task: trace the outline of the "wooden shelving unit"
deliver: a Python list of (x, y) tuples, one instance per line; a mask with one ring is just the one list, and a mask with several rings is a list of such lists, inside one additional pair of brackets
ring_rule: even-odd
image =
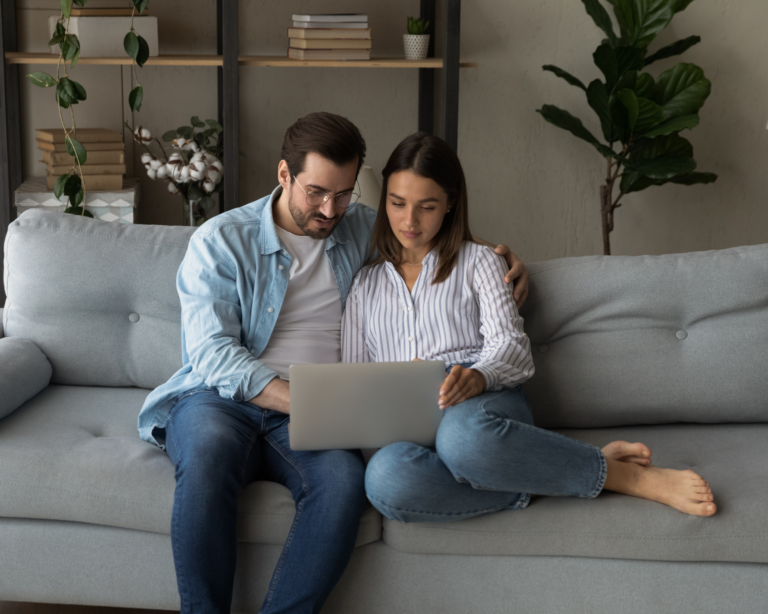
[[(217, 0), (217, 55), (162, 55), (149, 58), (145, 66), (217, 66), (218, 102), (218, 119), (223, 127), (223, 145), (227, 171), (223, 179), (224, 189), (220, 195), (222, 212), (239, 206), (238, 180), (239, 168), (239, 67), (311, 68), (315, 67), (419, 69), (418, 130), (438, 134), (456, 150), (458, 133), (458, 100), (459, 68), (477, 68), (477, 63), (459, 60), (459, 43), (461, 0), (443, 0), (443, 16), (441, 25), (442, 57), (435, 57), (435, 32), (436, 0), (420, 0), (420, 16), (429, 21), (430, 42), (427, 59), (423, 61), (409, 61), (398, 57), (376, 58), (366, 61), (299, 61), (282, 56), (252, 56), (239, 54), (238, 29), (238, 0)], [(0, 38), (4, 62), (0, 77), (0, 247), (4, 242), (8, 226), (15, 219), (13, 203), (15, 191), (22, 182), (19, 86), (19, 65), (56, 65), (59, 57), (49, 53), (19, 53), (16, 19), (16, 0), (0, 0)], [(78, 65), (130, 65), (132, 61), (128, 56), (116, 58), (80, 58)], [(438, 69), (443, 71), (439, 93), (440, 125), (435, 127), (435, 73)], [(0, 283), (0, 307), (5, 303), (4, 289)], [(2, 269), (2, 252), (0, 252), (0, 269)]]

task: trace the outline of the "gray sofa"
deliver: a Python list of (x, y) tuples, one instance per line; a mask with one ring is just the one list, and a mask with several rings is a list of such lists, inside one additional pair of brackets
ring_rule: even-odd
[[(383, 520), (371, 507), (362, 518), (355, 554), (323, 611), (330, 613), (573, 613), (766, 612), (768, 604), (768, 244), (714, 251), (652, 257), (580, 257), (529, 264), (532, 291), (522, 313), (534, 350), (536, 374), (526, 385), (537, 424), (600, 446), (617, 439), (647, 443), (658, 466), (695, 470), (710, 482), (719, 511), (711, 518), (691, 517), (661, 504), (604, 491), (595, 499), (535, 497), (527, 509), (493, 514), (455, 523), (408, 525)], [(28, 210), (10, 225), (4, 247), (4, 286), (8, 298), (2, 313), (4, 337), (0, 339), (0, 600), (179, 610), (169, 531), (175, 483), (172, 463), (163, 450), (139, 439), (136, 419), (146, 395), (180, 368), (180, 309), (174, 279), (193, 228), (112, 224), (59, 213)], [(238, 526), (239, 548), (233, 607), (234, 612), (257, 612), (295, 511), (288, 490), (274, 483), (253, 482), (240, 493)]]

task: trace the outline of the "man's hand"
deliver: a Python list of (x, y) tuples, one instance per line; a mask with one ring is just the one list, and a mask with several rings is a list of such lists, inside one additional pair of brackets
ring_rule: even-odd
[(458, 404), (483, 392), (486, 387), (485, 377), (478, 371), (474, 369), (468, 369), (455, 364), (446, 378), (439, 392), (439, 408), (443, 410), (451, 406)]
[(523, 262), (511, 251), (509, 247), (503, 244), (496, 246), (482, 239), (473, 236), (473, 240), (478, 244), (493, 247), (495, 253), (504, 257), (510, 269), (504, 278), (505, 283), (510, 283), (515, 282), (513, 296), (518, 309), (522, 307), (528, 295), (528, 288), (529, 274)]
[(268, 409), (278, 411), (286, 414), (290, 414), (290, 403), (289, 384), (285, 380), (275, 377), (268, 383), (259, 395), (247, 401), (264, 409)]

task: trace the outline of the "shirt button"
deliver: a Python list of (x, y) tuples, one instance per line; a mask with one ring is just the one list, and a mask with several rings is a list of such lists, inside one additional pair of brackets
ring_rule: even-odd
[(413, 337), (411, 336), (409, 336), (408, 339), (409, 342), (412, 342), (413, 341)]
[(278, 265), (279, 270), (284, 270), (284, 266), (282, 265)]
[(270, 307), (266, 310), (270, 313), (271, 313), (275, 310), (271, 307)]
[(413, 308), (411, 307), (413, 306), (410, 306), (406, 309), (410, 312), (411, 312)]

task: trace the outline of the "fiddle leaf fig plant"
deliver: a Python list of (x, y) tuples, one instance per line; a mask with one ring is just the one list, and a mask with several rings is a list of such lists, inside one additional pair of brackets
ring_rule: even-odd
[[(585, 92), (587, 105), (597, 114), (601, 130), (602, 141), (590, 132), (577, 117), (555, 106), (546, 104), (536, 111), (547, 121), (592, 145), (605, 159), (607, 170), (604, 185), (600, 185), (600, 198), (604, 253), (610, 255), (610, 233), (614, 227), (614, 212), (625, 195), (668, 183), (688, 185), (713, 182), (718, 178), (714, 173), (697, 172), (691, 143), (679, 134), (699, 124), (699, 111), (710, 93), (711, 84), (700, 67), (690, 63), (679, 63), (655, 77), (645, 70), (654, 62), (681, 54), (700, 41), (700, 37), (692, 36), (679, 40), (648, 55), (648, 48), (654, 39), (671, 21), (675, 14), (685, 9), (694, 0), (610, 0), (619, 30), (617, 36), (609, 13), (599, 0), (582, 0), (587, 13), (606, 36), (593, 54), (593, 61), (604, 77), (585, 84), (576, 77), (553, 65), (546, 65), (542, 68)], [(613, 195), (618, 184), (618, 195)]]

